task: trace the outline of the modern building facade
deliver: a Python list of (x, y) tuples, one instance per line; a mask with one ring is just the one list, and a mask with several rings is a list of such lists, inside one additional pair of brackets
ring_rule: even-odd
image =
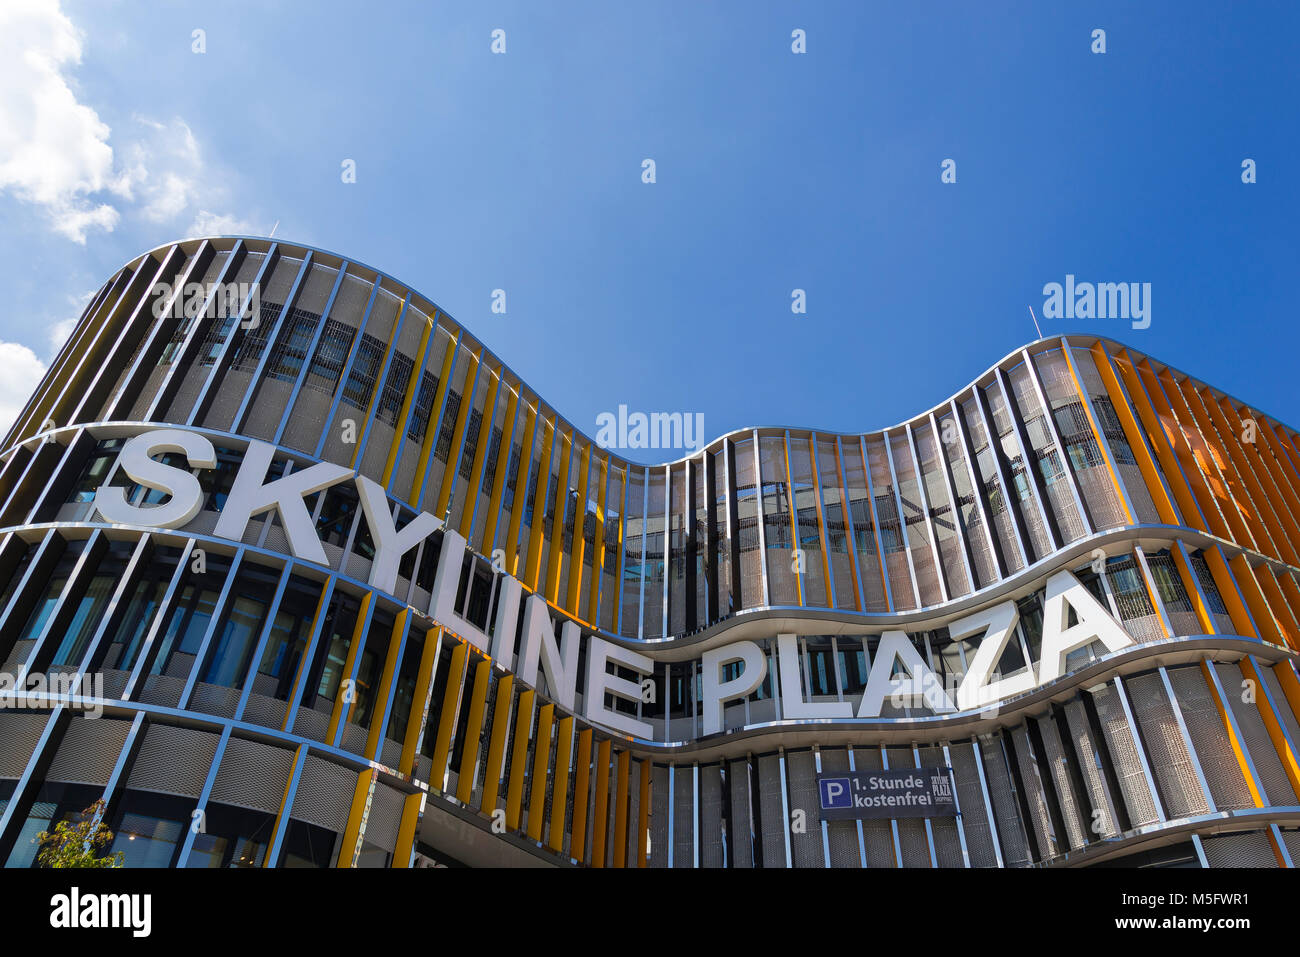
[[(636, 465), (560, 415), (434, 303), (384, 273), (323, 251), (269, 239), (214, 237), (161, 246), (128, 264), (101, 287), (0, 450), (0, 652), (9, 698), (0, 712), (0, 860), (32, 864), (35, 833), (103, 798), (127, 866), (420, 866), (429, 864), (698, 867), (1290, 866), (1300, 859), (1300, 434), (1232, 397), (1115, 341), (1072, 335), (1034, 341), (909, 422), (863, 435), (768, 427), (734, 432), (666, 465)], [(950, 811), (932, 816), (831, 815), (824, 780), (883, 779), (904, 770), (942, 777)]]

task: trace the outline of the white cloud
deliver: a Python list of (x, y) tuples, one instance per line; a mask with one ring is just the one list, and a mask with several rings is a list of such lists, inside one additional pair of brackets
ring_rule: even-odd
[(54, 359), (72, 334), (83, 312), (95, 294), (99, 290), (91, 289), (79, 295), (67, 295), (67, 301), (70, 315), (50, 326), (48, 344), (50, 362)]
[(78, 321), (77, 317), (71, 317), (55, 324), (50, 330), (49, 338), (52, 355), (56, 355), (74, 331)]
[(67, 299), (70, 315), (50, 326), (48, 336), (48, 358), (44, 361), (29, 347), (20, 343), (0, 340), (0, 369), (4, 369), (4, 375), (0, 377), (0, 436), (6, 433), (31, 396), (53, 360), (73, 333), (79, 320), (87, 305), (98, 290), (90, 289), (80, 295), (69, 295)]
[(89, 228), (114, 229), (119, 215), (112, 206), (89, 198), (91, 194), (122, 187), (113, 174), (113, 154), (108, 142), (110, 130), (93, 109), (79, 103), (62, 71), (81, 61), (81, 36), (54, 0), (6, 0), (0, 7), (0, 187), (11, 190), (23, 200), (46, 207), (56, 231), (82, 244)]
[(46, 371), (46, 366), (31, 349), (19, 343), (0, 341), (0, 367), (6, 371), (0, 378), (0, 435), (6, 433), (31, 396)]
[(127, 164), (124, 172), (131, 198), (139, 202), (141, 215), (151, 222), (172, 221), (185, 212), (197, 197), (204, 177), (204, 166), (200, 150), (190, 127), (179, 117), (166, 124), (138, 115), (132, 118), (138, 128), (137, 139), (122, 150)]
[(218, 215), (202, 209), (196, 217), (187, 232), (190, 237), (221, 235), (257, 235), (261, 232), (256, 225), (250, 221), (227, 215)]
[(17, 198), (44, 208), (55, 231), (83, 245), (90, 230), (114, 231), (127, 207), (151, 223), (179, 222), (186, 214), (246, 225), (207, 210), (226, 202), (227, 193), (219, 176), (206, 166), (199, 144), (189, 125), (179, 117), (166, 122), (134, 114), (116, 154), (110, 142), (111, 130), (94, 109), (79, 102), (67, 72), (82, 61), (83, 37), (54, 0), (3, 0), (0, 4), (0, 191), (10, 191)]

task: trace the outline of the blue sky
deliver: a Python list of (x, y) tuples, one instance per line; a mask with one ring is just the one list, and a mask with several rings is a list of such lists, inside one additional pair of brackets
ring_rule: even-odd
[[(1299, 21), (1295, 3), (920, 4), (699, 2), (217, 3), (5, 0), (0, 28), (0, 268), (9, 308), (0, 315), (0, 418), (27, 393), (86, 296), (124, 262), (157, 244), (215, 229), (279, 237), (336, 251), (389, 272), (441, 305), (589, 435), (603, 410), (702, 412), (708, 437), (745, 425), (792, 425), (849, 431), (886, 427), (940, 400), (1035, 334), (1027, 308), (1038, 311), (1044, 332), (1107, 333), (1300, 426), (1294, 379), (1299, 143), (1296, 104)], [(1077, 279), (1151, 283), (1151, 327), (1135, 331), (1126, 320), (1042, 320), (1043, 284)], [(793, 289), (807, 290), (807, 315), (790, 312)], [(507, 291), (506, 315), (490, 311), (495, 288)], [(342, 160), (356, 160), (357, 183), (341, 182)], [(806, 30), (807, 53), (791, 52), (793, 29)], [(1241, 182), (1243, 159), (1256, 160), (1257, 183)], [(943, 160), (956, 160), (957, 183), (941, 183)], [(1090, 52), (1095, 28), (1106, 30), (1106, 53)], [(642, 183), (643, 159), (655, 160), (657, 182)], [(206, 30), (206, 54), (192, 52), (194, 29)], [(506, 31), (505, 55), (490, 50), (496, 28)]]

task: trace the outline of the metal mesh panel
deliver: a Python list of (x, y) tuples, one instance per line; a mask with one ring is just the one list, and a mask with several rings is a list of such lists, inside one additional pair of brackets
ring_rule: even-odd
[(1085, 830), (1092, 824), (1085, 795), (1076, 795), (1062, 747), (1057, 723), (1052, 715), (1045, 716), (1030, 719), (1036, 722), (1045, 753), (1041, 757), (1051, 775), (1066, 830), (1066, 835), (1072, 848), (1081, 848), (1085, 842)]
[(291, 816), (336, 832), (343, 832), (357, 781), (357, 772), (313, 756), (307, 756), (296, 792)]
[(1190, 555), (1190, 564), (1195, 573), (1202, 592), (1208, 605), (1218, 634), (1236, 634), (1236, 628), (1224, 604), (1216, 583), (1210, 570), (1202, 555), (1198, 552)]
[[(812, 462), (808, 441), (800, 437), (791, 436), (789, 442), (789, 463), (792, 495), (794, 499), (796, 546), (803, 549), (805, 559), (803, 575), (802, 600), (805, 605), (824, 606), (828, 603), (828, 586), (824, 569), (829, 566), (830, 555), (825, 555), (826, 564), (824, 568), (816, 479), (812, 472)], [(674, 473), (673, 500), (674, 512), (685, 499), (679, 472)], [(673, 559), (676, 563), (684, 552), (685, 524), (680, 534), (673, 536)], [(679, 587), (684, 574), (679, 571), (671, 584)], [(684, 630), (685, 622), (675, 616), (676, 630)], [(699, 468), (695, 467), (696, 479), (701, 478)], [(683, 603), (673, 601), (673, 607)]]
[(303, 396), (312, 392), (332, 397), (336, 392), (356, 334), (355, 327), (330, 317), (326, 322), (317, 342), (307, 374), (303, 379), (301, 401)]
[[(828, 559), (837, 607), (851, 609), (856, 607), (855, 597), (857, 589), (850, 554), (852, 544), (847, 533), (844, 492), (841, 488), (839, 460), (834, 442), (816, 441), (817, 472), (828, 550)], [(704, 476), (702, 470), (698, 476), (697, 501), (700, 507), (696, 536), (702, 542), (707, 534), (707, 499), (704, 487)], [(720, 607), (725, 609), (727, 588), (726, 567), (728, 563), (724, 561), (719, 569), (719, 586), (723, 596)], [(716, 452), (711, 459), (720, 479), (722, 463)], [(725, 539), (725, 511), (719, 521), (721, 535), (719, 539)], [(719, 540), (720, 557), (726, 554), (727, 542)], [(725, 492), (725, 484), (719, 481), (719, 490)]]
[(219, 803), (230, 804), (276, 814), (283, 798), (294, 758), (293, 751), (259, 742), (232, 737), (227, 744), (211, 794), (211, 799)]
[[(669, 772), (667, 767), (662, 765), (653, 765), (651, 773), (652, 812), (650, 818), (650, 846), (648, 862), (650, 867), (663, 868), (668, 866), (668, 809), (670, 797), (669, 790)], [(680, 860), (674, 860), (675, 864), (680, 866)]]
[(1114, 766), (1129, 819), (1135, 826), (1154, 823), (1158, 818), (1154, 801), (1143, 770), (1133, 729), (1130, 727), (1117, 693), (1113, 687), (1106, 685), (1092, 692), (1106, 744)]
[(3, 669), (5, 674), (16, 674), (26, 661), (35, 643), (35, 639), (27, 639), (15, 642)]
[[(1257, 671), (1269, 693), (1274, 706), (1274, 712), (1289, 735), (1293, 746), (1300, 746), (1300, 724), (1283, 691), (1276, 673), (1273, 668), (1257, 663)], [(1292, 803), (1289, 792), (1283, 792), (1287, 797), (1278, 803)], [(1288, 663), (1284, 662), (1276, 667), (1289, 668)]]
[[(1131, 707), (1140, 726), (1150, 765), (1159, 787), (1166, 814), (1171, 818), (1208, 813), (1209, 808), (1203, 796), (1179, 727), (1172, 711), (1159, 675), (1147, 674), (1125, 682)], [(1191, 710), (1185, 707), (1181, 710), (1190, 730), (1196, 715), (1194, 702), (1189, 702)], [(1204, 723), (1196, 719), (1198, 729)]]
[(773, 754), (759, 757), (757, 761), (758, 799), (761, 808), (762, 828), (761, 842), (762, 848), (762, 860), (765, 867), (786, 867), (784, 828), (789, 825), (784, 815), (782, 796), (782, 783), (778, 756)]
[(414, 363), (410, 356), (400, 352), (396, 352), (391, 356), (389, 368), (376, 412), (377, 421), (384, 422), (395, 429), (399, 424), (398, 419), (410, 379)]
[(814, 756), (810, 750), (786, 752), (786, 766), (790, 795), (790, 812), (803, 811), (804, 833), (791, 832), (791, 852), (794, 867), (824, 867), (825, 859), (820, 820)]
[(744, 759), (730, 762), (728, 767), (731, 807), (731, 827), (728, 834), (728, 839), (734, 847), (734, 860), (737, 867), (752, 867), (753, 847), (751, 818), (749, 803), (750, 798), (746, 764)]
[(367, 304), (373, 288), (370, 282), (347, 274), (342, 284), (329, 315), (333, 319), (357, 329), (361, 325)]
[(1150, 554), (1145, 557), (1154, 582), (1174, 634), (1178, 636), (1201, 634), (1204, 630), (1187, 595), (1181, 579), (1171, 557), (1167, 554)]
[(397, 768), (399, 763), (402, 749), (402, 743), (389, 739), (385, 739), (381, 745), (379, 756), (380, 762), (386, 767), (392, 769)]
[(500, 677), (491, 667), (490, 663), (485, 661), (480, 665), (489, 669), (489, 682), (482, 713), (482, 724), (479, 734), (473, 784), (470, 803), (473, 808), (481, 805), (486, 781), (488, 754), (491, 743), (496, 700), (499, 687)]
[(311, 708), (299, 707), (297, 713), (292, 730), (296, 734), (324, 743), (328, 730), (329, 714), (324, 714)]
[(889, 439), (899, 497), (903, 510), (904, 529), (922, 605), (938, 604), (943, 599), (939, 586), (936, 558), (926, 524), (926, 515), (910, 447), (905, 436), (895, 435)]
[(702, 867), (715, 868), (724, 866), (722, 823), (723, 792), (721, 765), (706, 765), (700, 767), (700, 788), (701, 818), (699, 839), (700, 843), (700, 863)]
[[(615, 837), (619, 820), (619, 755), (611, 750), (610, 757), (610, 806), (610, 812), (606, 816), (606, 828), (604, 828), (604, 862), (608, 868), (614, 866), (615, 856)], [(633, 829), (629, 826), (628, 831)]]
[(1126, 556), (1118, 561), (1109, 561), (1106, 566), (1106, 574), (1125, 628), (1138, 642), (1157, 641), (1166, 638), (1164, 628), (1152, 604), (1141, 571), (1132, 558)]
[[(107, 669), (103, 670), (104, 678), (104, 691), (103, 695), (106, 699), (119, 698), (124, 693), (129, 674), (128, 672), (114, 669)], [(113, 654), (119, 651), (122, 646), (115, 642), (111, 647), (109, 660), (112, 660)]]
[(1283, 842), (1294, 865), (1296, 861), (1300, 861), (1300, 830), (1296, 829), (1280, 829)]
[(1005, 866), (1024, 866), (1030, 863), (1028, 844), (1011, 776), (998, 737), (980, 739), (980, 746), (990, 798), (994, 811), (994, 819)]
[(997, 444), (1005, 460), (1007, 478), (1012, 499), (1017, 505), (1022, 525), (1030, 541), (1035, 558), (1043, 558), (1053, 550), (1054, 546), (1039, 507), (1037, 492), (1032, 479), (1027, 473), (1027, 464), (1018, 437), (1014, 432), (1009, 410), (1005, 406), (1001, 389), (995, 384), (982, 388), (992, 420), (990, 424), (996, 433)]
[(323, 308), (337, 276), (337, 269), (318, 263), (313, 264), (303, 279), (296, 301), (302, 308), (319, 313)]
[(397, 840), (404, 803), (403, 794), (390, 786), (381, 782), (376, 782), (366, 823), (365, 840), (390, 851), (396, 848)]
[(138, 697), (141, 702), (172, 707), (178, 706), (180, 696), (183, 691), (186, 679), (184, 675), (150, 675), (145, 680), (143, 687), (140, 691)]
[[(152, 312), (153, 298), (146, 289), (143, 297), (145, 301), (135, 324), (144, 328), (134, 346), (129, 359), (124, 362), (123, 343), (116, 343), (105, 365), (111, 368), (120, 368), (120, 373), (102, 408), (94, 418), (101, 421), (109, 418), (108, 412), (115, 404), (130, 372), (155, 327), (168, 323), (167, 327), (159, 330), (159, 334), (170, 337), (173, 320), (166, 317), (159, 319), (154, 317)], [(176, 284), (183, 281), (194, 259), (194, 253), (186, 257), (179, 270), (171, 281)], [(159, 263), (148, 261), (144, 265), (151, 271), (155, 270)]]
[(345, 417), (359, 411), (363, 413), (367, 412), (382, 365), (386, 347), (383, 341), (365, 333), (352, 361), (352, 366), (345, 384), (338, 414)]
[[(1082, 402), (1078, 402), (1055, 414), (1063, 439), (1071, 448), (1071, 459), (1075, 462), (1080, 486), (1099, 530), (1127, 524), (1122, 506), (1088, 421)], [(1138, 520), (1145, 523), (1158, 523), (1160, 519), (1115, 410), (1090, 354), (1086, 350), (1074, 349), (1071, 353), (1095, 414)], [(1070, 373), (1062, 358), (1059, 363), (1063, 376)], [(1067, 422), (1073, 433), (1073, 440), (1065, 435)], [(1154, 468), (1163, 475), (1157, 461)]]
[(919, 461), (930, 518), (943, 567), (950, 597), (956, 597), (970, 592), (965, 557), (959, 537), (959, 518), (952, 508), (942, 464), (939, 460), (938, 445), (927, 421), (915, 429), (914, 436), (917, 457)]
[(881, 538), (891, 597), (896, 611), (916, 609), (916, 599), (913, 591), (911, 574), (908, 564), (905, 534), (894, 493), (893, 479), (883, 441), (877, 439), (867, 441), (868, 459), (878, 530)]
[(270, 300), (263, 294), (255, 324), (248, 326), (237, 326), (236, 337), (232, 344), (233, 355), (227, 374), (243, 373), (238, 381), (246, 385), (263, 357), (276, 324), (284, 310), (284, 301), (278, 296)]
[[(961, 840), (959, 836), (956, 817), (938, 816), (930, 819), (931, 829), (938, 866), (946, 868), (961, 868), (966, 866), (962, 853)], [(919, 748), (920, 761), (923, 767), (943, 768), (947, 766), (942, 749), (935, 747)]]
[[(1238, 664), (1215, 664), (1226, 698), (1250, 753), (1258, 784), (1264, 790), (1266, 803), (1274, 805), (1290, 805), (1296, 803), (1296, 796), (1266, 728), (1257, 703), (1243, 701), (1247, 689), (1241, 669)], [(1263, 689), (1251, 688), (1257, 702), (1263, 701)]]
[[(333, 398), (337, 391), (356, 332), (355, 328), (329, 317), (325, 322), (293, 409), (288, 419), (282, 442), (291, 447), (313, 452), (325, 428)], [(327, 459), (338, 460), (341, 453), (341, 432), (335, 432), (323, 450)]]
[[(568, 796), (564, 841), (565, 853), (572, 857), (575, 845), (574, 822), (576, 809), (585, 808), (584, 840), (589, 841), (590, 824), (593, 813), (591, 798), (594, 771), (591, 766), (591, 757), (589, 753), (587, 765), (588, 771), (587, 786), (582, 792), (577, 789), (577, 769), (581, 766), (577, 759), (579, 731), (575, 729), (574, 745), (573, 777)], [(586, 843), (584, 855), (589, 853), (590, 844)]]
[[(382, 284), (375, 298), (365, 332), (380, 338), (386, 343), (391, 340), (403, 301)], [(407, 317), (403, 316), (403, 328), (410, 330), (406, 321)]]
[(1046, 418), (1028, 369), (1024, 363), (1020, 363), (1007, 372), (1015, 404), (1019, 411), (1030, 446), (1035, 464), (1046, 489), (1047, 502), (1064, 542), (1077, 541), (1087, 533), (1079, 513), (1066, 474), (1066, 465), (1052, 435), (1052, 427)]
[[(65, 782), (98, 785), (106, 784), (127, 737), (131, 721), (102, 718), (96, 719), (74, 718), (69, 724), (45, 777), (47, 782)], [(9, 748), (9, 739), (5, 737), (5, 748)]]
[(948, 413), (939, 418), (941, 443), (951, 479), (957, 507), (964, 528), (966, 543), (971, 552), (974, 575), (977, 587), (985, 587), (998, 580), (999, 574), (988, 528), (984, 524), (977, 502), (958, 422)]
[[(177, 296), (172, 310), (161, 318), (157, 334), (167, 342), (141, 390), (133, 397), (134, 403), (127, 416), (131, 420), (143, 419), (174, 362), (180, 357), (180, 349), (199, 318), (189, 313), (200, 308), (205, 302), (210, 284), (214, 284), (229, 256), (229, 252), (219, 252), (212, 259), (205, 273), (187, 276), (185, 285), (196, 282), (200, 283), (204, 289), (195, 296), (185, 294)], [(175, 374), (183, 375), (185, 370), (177, 370)], [(182, 315), (174, 315), (177, 308)]]
[(244, 705), (243, 721), (253, 724), (259, 724), (267, 728), (278, 728), (285, 719), (285, 702), (262, 694), (250, 694), (247, 705)]
[[(907, 868), (927, 868), (931, 866), (930, 847), (923, 819), (913, 818), (898, 818), (897, 823), (898, 834), (903, 866)], [(915, 762), (910, 748), (888, 748), (887, 752), (890, 769), (902, 769), (915, 767)]]
[(1218, 810), (1254, 808), (1249, 790), (1228, 738), (1224, 722), (1212, 698), (1205, 677), (1197, 665), (1167, 669), (1169, 678), (1211, 794)]
[[(754, 607), (764, 602), (759, 531), (761, 507), (757, 492), (757, 483), (752, 438), (735, 442), (734, 451), (736, 497), (737, 544), (740, 554), (739, 599), (736, 603), (737, 607)], [(632, 522), (640, 515), (642, 483), (635, 470), (629, 473), (628, 498), (628, 534), (626, 538), (630, 557), (632, 544)], [(627, 614), (623, 616), (626, 630)], [(639, 537), (635, 543), (639, 547)], [(638, 554), (634, 561), (639, 562)]]
[(209, 732), (188, 728), (154, 725), (148, 730), (142, 743), (127, 784), (129, 788), (193, 797), (198, 797), (213, 759), (218, 741), (217, 736)]
[[(528, 715), (517, 715), (519, 692), (512, 682), (511, 700), (508, 706), (508, 715), (516, 715), (514, 721), (507, 717), (507, 732), (504, 740), (502, 762), (495, 807), (505, 807), (511, 773), (515, 736), (519, 733), (527, 733), (527, 727), (520, 730), (514, 722), (518, 720), (528, 721)], [(593, 743), (591, 759), (594, 763), (596, 751)], [(594, 779), (594, 766), (592, 773)]]
[[(672, 799), (674, 812), (674, 825), (672, 838), (674, 843), (674, 867), (692, 867), (694, 860), (694, 770), (691, 765), (677, 767), (675, 771)], [(656, 802), (652, 807), (656, 812), (661, 806)], [(665, 800), (670, 796), (664, 792)]]
[(605, 823), (604, 866), (608, 867), (613, 866), (618, 803), (617, 799), (618, 763), (617, 753), (611, 749), (610, 760), (610, 770), (607, 785), (607, 811)]
[[(831, 866), (835, 868), (861, 868), (861, 857), (859, 851), (857, 821), (832, 821), (825, 823), (826, 838), (829, 849)], [(821, 749), (821, 762), (823, 773), (847, 772), (849, 767), (847, 750), (841, 748)], [(814, 800), (818, 796), (814, 793)]]
[[(535, 757), (535, 750), (538, 744), (539, 728), (517, 723), (516, 734), (530, 732), (525, 749), (521, 797), (520, 829), (526, 832), (530, 797), (533, 781), (533, 764)], [(527, 718), (529, 724), (540, 724), (540, 713), (535, 708)], [(516, 717), (517, 722), (522, 722), (525, 716), (521, 714)]]
[(1115, 796), (1111, 795), (1100, 763), (1101, 759), (1098, 749), (1103, 746), (1100, 742), (1094, 742), (1083, 703), (1077, 697), (1064, 705), (1068, 729), (1085, 784), (1091, 796), (1091, 807), (1104, 811), (1104, 817), (1100, 819), (1091, 818), (1087, 826), (1097, 837), (1113, 837), (1119, 834), (1118, 822), (1113, 813)]
[[(555, 812), (553, 807), (556, 784), (556, 770), (559, 756), (560, 738), (557, 718), (552, 725), (551, 744), (547, 754), (545, 787), (542, 818), (543, 826), (543, 841), (547, 841), (549, 834), (549, 826)], [(636, 784), (635, 778), (633, 782), (634, 788)], [(562, 808), (559, 813), (564, 813)]]
[(970, 396), (959, 403), (974, 453), (974, 467), (981, 486), (980, 493), (984, 497), (986, 510), (997, 537), (998, 543), (1009, 573), (1013, 573), (1025, 566), (1021, 558), (1021, 545), (1009, 509), (1008, 498), (1004, 493), (996, 465), (996, 461), (982, 419), (982, 414), (974, 397)]
[(268, 441), (272, 440), (289, 399), (293, 385), (285, 382), (263, 379), (256, 391), (255, 399), (250, 405), (243, 425), (239, 430), (243, 435)]
[(978, 758), (971, 742), (961, 741), (949, 744), (949, 754), (955, 777), (957, 796), (961, 806), (962, 823), (971, 864), (975, 867), (997, 867), (997, 860), (987, 810), (976, 764)]
[(239, 689), (199, 682), (196, 685), (189, 705), (189, 709), (226, 717), (233, 717), (241, 693)]
[(1266, 830), (1203, 837), (1201, 841), (1207, 864), (1212, 868), (1238, 868), (1242, 867), (1275, 868), (1279, 866)]
[(296, 382), (304, 364), (308, 357), (307, 351), (322, 319), (318, 314), (299, 307), (291, 309), (283, 322), (269, 353), (263, 374), (266, 379), (280, 380), (291, 384)]
[[(231, 298), (223, 316), (221, 312), (211, 319), (203, 337), (192, 355), (192, 360), (183, 377), (170, 408), (165, 412), (165, 421), (184, 422), (191, 412), (195, 400), (206, 379), (206, 371), (213, 365), (225, 342), (230, 336), (237, 322), (234, 310), (244, 304), (242, 298)], [(249, 253), (231, 282), (252, 284), (266, 256), (261, 253)]]
[[(863, 821), (863, 837), (865, 845), (868, 867), (873, 868), (896, 868), (897, 864), (892, 826), (890, 820), (877, 818)], [(854, 764), (857, 771), (881, 770), (883, 766), (880, 750), (875, 747), (854, 749)]]
[(639, 816), (640, 806), (640, 761), (630, 759), (629, 782), (629, 800), (627, 834), (627, 848), (626, 867), (636, 867), (638, 863), (638, 853), (640, 820)]
[(1040, 859), (1053, 857), (1062, 851), (1049, 814), (1045, 789), (1040, 777), (1038, 762), (1033, 758), (1033, 752), (1026, 728), (1022, 726), (1011, 729), (1011, 736), (1021, 780), (1029, 808), (1030, 819), (1035, 831)]
[[(781, 436), (763, 435), (759, 438), (762, 521), (770, 603), (774, 605), (798, 605), (795, 576), (792, 567), (792, 529), (787, 477), (787, 460), (784, 440)], [(656, 486), (651, 484), (651, 530), (655, 528), (653, 521), (654, 515), (662, 515), (663, 506), (662, 497), (655, 509)], [(646, 610), (648, 622), (652, 608), (648, 605)], [(658, 633), (647, 628), (647, 635)]]
[(842, 445), (843, 455), (844, 481), (849, 504), (849, 515), (855, 539), (853, 544), (863, 591), (863, 606), (865, 611), (884, 611), (888, 608), (877, 548), (875, 529), (860, 443), (850, 442)]

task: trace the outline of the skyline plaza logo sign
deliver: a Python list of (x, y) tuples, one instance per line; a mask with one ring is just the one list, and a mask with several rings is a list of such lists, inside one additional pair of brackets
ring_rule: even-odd
[[(643, 740), (654, 740), (654, 726), (607, 703), (608, 698), (643, 705), (646, 682), (655, 680), (656, 661), (598, 633), (550, 607), (541, 595), (526, 592), (520, 581), (498, 569), (499, 590), (490, 630), (464, 618), (456, 599), (467, 546), (462, 536), (425, 511), (397, 529), (384, 487), (350, 468), (323, 461), (266, 482), (277, 448), (267, 443), (250, 439), (211, 535), (237, 544), (252, 517), (273, 511), (279, 517), (292, 557), (331, 568), (304, 498), (351, 478), (375, 546), (367, 585), (395, 597), (401, 558), (438, 531), (443, 533), (427, 609), (417, 609), (489, 655), (534, 688), (542, 678), (551, 699), (574, 714), (579, 712), (578, 691), (585, 677), (584, 716), (593, 723)], [(898, 702), (936, 717), (978, 712), (987, 718), (989, 707), (1065, 677), (1070, 653), (1099, 643), (1109, 652), (1119, 652), (1135, 643), (1122, 626), (1068, 569), (1049, 574), (1043, 587), (1043, 620), (1037, 662), (1004, 677), (998, 669), (1009, 644), (1018, 640), (1019, 607), (1012, 599), (940, 622), (954, 641), (969, 641), (976, 647), (959, 682), (951, 689), (931, 667), (909, 634), (899, 629), (860, 631), (860, 640), (875, 639), (865, 686), (857, 701), (810, 701), (803, 689), (797, 635), (783, 632), (760, 641), (744, 639), (707, 647), (694, 657), (701, 675), (702, 735), (724, 732), (726, 703), (748, 699), (772, 670), (784, 719), (809, 721), (877, 719)], [(205, 495), (197, 477), (188, 469), (159, 462), (154, 456), (181, 455), (192, 469), (216, 468), (216, 450), (205, 435), (166, 427), (133, 435), (119, 452), (118, 466), (134, 483), (163, 493), (165, 502), (149, 506), (131, 504), (120, 486), (100, 485), (93, 506), (109, 523), (181, 530), (201, 511)], [(908, 627), (926, 631), (930, 622), (917, 622)], [(609, 672), (611, 664), (635, 677)]]

